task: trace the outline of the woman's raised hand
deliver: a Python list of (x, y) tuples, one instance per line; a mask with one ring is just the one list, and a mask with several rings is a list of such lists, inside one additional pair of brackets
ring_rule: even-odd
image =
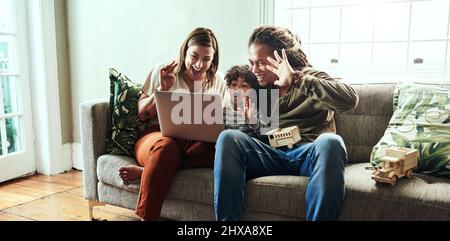
[(177, 67), (178, 63), (175, 62), (177, 61), (173, 61), (173, 62), (167, 65), (166, 65), (160, 69), (160, 86), (159, 90), (162, 91), (168, 91), (175, 83), (175, 76), (173, 72), (176, 67)]
[(294, 72), (295, 72), (289, 63), (285, 49), (282, 49), (282, 56), (284, 57), (281, 57), (275, 49), (274, 54), (276, 60), (272, 59), (274, 58), (268, 57), (267, 60), (274, 66), (268, 65), (267, 64), (267, 69), (268, 69), (278, 76), (279, 78), (278, 80), (274, 82), (274, 85), (276, 85), (280, 87), (286, 87), (290, 86), (291, 82), (291, 77)]

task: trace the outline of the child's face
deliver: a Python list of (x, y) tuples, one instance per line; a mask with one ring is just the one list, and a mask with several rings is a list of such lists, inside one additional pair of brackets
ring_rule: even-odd
[(239, 77), (238, 79), (231, 81), (229, 89), (236, 91), (243, 91), (241, 92), (246, 93), (252, 87), (243, 79), (245, 78)]
[(251, 89), (252, 89), (250, 85), (246, 82), (244, 78), (240, 77), (238, 79), (234, 80), (231, 81), (229, 88), (230, 95), (231, 99), (231, 103), (234, 109), (241, 108), (243, 107), (243, 100), (245, 95), (246, 97)]

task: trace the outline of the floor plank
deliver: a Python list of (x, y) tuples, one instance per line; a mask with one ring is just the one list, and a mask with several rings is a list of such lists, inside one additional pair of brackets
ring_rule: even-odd
[(29, 187), (16, 184), (7, 184), (5, 185), (0, 186), (0, 190), (6, 191), (14, 193), (26, 195), (31, 196), (36, 198), (40, 198), (49, 195), (56, 193), (53, 191), (43, 190)]
[(0, 221), (32, 221), (34, 220), (23, 217), (7, 213), (1, 212), (0, 213)]
[(79, 188), (75, 188), (67, 191), (69, 193), (70, 193), (82, 196), (84, 195), (83, 188), (81, 187), (77, 187)]
[[(96, 208), (93, 210), (99, 210), (108, 212), (123, 216), (124, 216), (139, 220), (140, 219), (134, 212), (134, 210), (130, 210), (128, 209), (117, 207), (109, 205), (105, 205), (105, 206), (94, 207)], [(96, 213), (95, 211), (93, 212)]]
[(60, 184), (47, 182), (43, 181), (38, 181), (32, 180), (28, 178), (29, 179), (22, 180), (18, 180), (14, 181), (15, 184), (32, 188), (41, 190), (50, 191), (54, 192), (54, 193), (68, 190), (74, 188), (73, 186), (69, 186)]
[(21, 194), (16, 193), (3, 190), (0, 189), (0, 200), (10, 201), (19, 203), (23, 203), (31, 201), (37, 199), (34, 197), (29, 195)]
[(74, 187), (78, 187), (83, 185), (82, 176), (80, 175), (75, 175), (68, 173), (70, 174), (64, 174), (53, 176), (45, 176), (41, 175), (35, 176), (30, 177), (29, 180), (40, 181), (59, 184), (66, 186)]
[[(0, 220), (20, 221), (25, 220), (54, 221), (85, 221), (89, 220), (88, 201), (83, 198), (82, 176), (82, 172), (78, 171), (73, 171), (59, 175), (49, 176), (37, 175), (26, 177), (0, 184)], [(140, 219), (133, 213), (135, 211), (109, 205), (94, 207), (94, 217), (101, 220), (116, 221), (137, 221)]]
[[(80, 206), (86, 208), (88, 208), (88, 201), (83, 198), (82, 196), (71, 193), (65, 192), (64, 193), (60, 193), (47, 197), (43, 198), (46, 199), (52, 199), (56, 201), (56, 202), (67, 203)], [(135, 215), (134, 210), (131, 210), (123, 208), (110, 205), (107, 205), (103, 206), (95, 206), (94, 208), (94, 214), (98, 213), (95, 210), (99, 210), (119, 215), (126, 216), (132, 218), (139, 219), (137, 215)]]
[(0, 210), (10, 207), (18, 205), (19, 203), (11, 201), (5, 200), (0, 200)]
[(2, 211), (6, 213), (24, 217), (34, 220), (43, 221), (79, 221), (79, 219), (74, 218), (70, 217), (43, 209), (39, 209), (25, 204), (22, 204), (22, 205), (11, 207)]

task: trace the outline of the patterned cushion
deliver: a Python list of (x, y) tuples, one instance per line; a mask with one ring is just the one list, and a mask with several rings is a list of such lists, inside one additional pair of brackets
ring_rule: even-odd
[(141, 86), (133, 82), (124, 75), (111, 68), (109, 71), (110, 83), (110, 105), (109, 109), (110, 117), (110, 128), (106, 140), (106, 153), (116, 155), (135, 156), (134, 146), (139, 135), (146, 129), (147, 124), (139, 120), (137, 107), (138, 101), (142, 93)]
[(378, 166), (387, 147), (398, 146), (417, 149), (420, 155), (417, 170), (415, 171), (438, 176), (450, 178), (450, 91), (445, 89), (434, 86), (428, 86), (413, 84), (399, 84), (396, 88), (394, 96), (394, 113), (386, 130), (384, 135), (374, 148), (371, 154), (371, 163)]

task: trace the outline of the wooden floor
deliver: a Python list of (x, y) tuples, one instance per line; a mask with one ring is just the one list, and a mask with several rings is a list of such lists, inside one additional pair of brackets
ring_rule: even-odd
[[(36, 220), (55, 221), (89, 221), (88, 202), (83, 198), (82, 179), (82, 173), (79, 171), (72, 171), (67, 173), (49, 177), (49, 176), (36, 175), (7, 182), (0, 184), (0, 221), (32, 221)], [(106, 205), (106, 206), (94, 208), (94, 217), (101, 220), (116, 221), (134, 221), (139, 220), (132, 210)]]

